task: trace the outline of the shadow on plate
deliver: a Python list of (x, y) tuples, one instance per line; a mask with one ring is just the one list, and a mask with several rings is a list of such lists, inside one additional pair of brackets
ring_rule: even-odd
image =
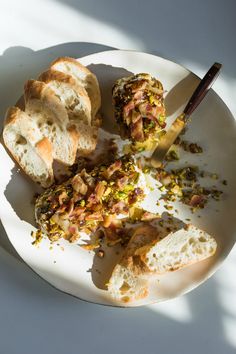
[(36, 226), (34, 215), (34, 196), (37, 194), (42, 192), (42, 188), (30, 180), (28, 176), (24, 175), (20, 169), (15, 166), (12, 170), (12, 175), (11, 179), (6, 187), (4, 194), (6, 198), (9, 202), (19, 218), (24, 221), (25, 221), (33, 226)]
[(168, 117), (170, 116), (179, 110), (179, 108), (186, 104), (188, 100), (191, 96), (198, 84), (200, 79), (195, 75), (193, 73), (189, 73), (185, 78), (180, 81), (169, 91), (167, 93), (165, 97), (166, 116)]
[[(118, 245), (111, 247), (108, 246), (103, 243), (101, 248), (104, 253), (104, 257), (100, 258), (98, 255), (98, 251), (96, 251), (94, 256), (93, 263), (91, 270), (91, 274), (92, 280), (96, 287), (105, 290), (107, 289), (107, 284), (110, 278), (112, 273), (115, 266), (120, 260), (125, 251), (125, 247)], [(157, 234), (161, 233), (163, 237), (167, 236), (171, 231), (180, 229), (184, 227), (184, 222), (179, 219), (175, 217), (170, 218), (168, 213), (164, 212), (160, 215), (162, 216), (151, 222), (141, 222), (135, 225), (132, 225), (128, 223), (123, 227), (134, 228), (149, 224), (153, 225), (157, 229)], [(164, 223), (163, 228), (160, 228), (158, 222), (163, 219)]]
[(101, 91), (102, 102), (101, 103), (101, 112), (103, 120), (102, 127), (104, 130), (112, 134), (119, 134), (119, 130), (114, 118), (114, 113), (112, 103), (112, 88), (116, 80), (128, 76), (133, 75), (133, 73), (121, 67), (114, 67), (110, 65), (100, 64), (92, 64), (87, 67), (97, 76), (100, 85)]
[[(31, 78), (36, 78), (56, 57), (63, 56), (81, 57), (98, 52), (115, 49), (111, 47), (95, 43), (77, 42), (66, 43), (36, 51), (26, 47), (11, 47), (5, 50), (0, 57), (0, 69), (1, 73), (0, 90), (1, 94), (0, 99), (0, 131), (2, 131), (3, 120), (8, 107), (14, 105), (22, 95), (25, 81)], [(12, 177), (7, 186), (6, 185), (5, 195), (7, 199), (20, 219), (30, 223), (31, 225), (35, 225), (34, 216), (34, 209), (31, 203), (35, 192), (39, 191), (38, 186), (33, 183), (15, 167), (12, 169)], [(12, 255), (19, 258), (14, 249), (10, 244), (4, 231), (0, 241), (0, 245)]]

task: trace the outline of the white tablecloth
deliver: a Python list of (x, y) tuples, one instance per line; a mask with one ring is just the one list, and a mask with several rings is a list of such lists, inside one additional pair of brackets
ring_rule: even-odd
[[(236, 117), (236, 72), (235, 67), (236, 45), (235, 37), (236, 27), (235, 22), (236, 4), (235, 0), (198, 0), (145, 0), (140, 5), (138, 0), (68, 0), (30, 0), (0, 0), (0, 114), (4, 114), (6, 107), (19, 97), (25, 80), (36, 76), (51, 60), (60, 55), (81, 56), (112, 48), (135, 49), (159, 55), (184, 65), (201, 77), (215, 60), (224, 63), (223, 72), (214, 87)], [(208, 281), (194, 291), (180, 298), (161, 304), (133, 309), (121, 309), (105, 307), (84, 302), (59, 292), (46, 283), (30, 270), (17, 256), (11, 246), (1, 225), (0, 227), (0, 354), (24, 354), (107, 353), (176, 353), (205, 353), (228, 354), (235, 353), (236, 343), (236, 251), (235, 247), (218, 272)]]

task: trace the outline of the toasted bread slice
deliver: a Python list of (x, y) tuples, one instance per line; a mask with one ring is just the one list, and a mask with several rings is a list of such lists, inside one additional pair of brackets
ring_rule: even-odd
[(140, 227), (135, 230), (121, 259), (114, 269), (108, 285), (108, 290), (112, 297), (120, 301), (132, 301), (148, 295), (148, 280), (150, 280), (153, 274), (161, 274), (175, 270), (203, 260), (211, 256), (215, 253), (217, 247), (216, 240), (205, 232), (191, 225), (187, 225), (183, 228), (175, 232), (171, 232), (169, 235), (162, 239), (155, 228), (146, 225), (145, 227)]
[(68, 130), (73, 132), (76, 131), (76, 136), (80, 137), (76, 140), (77, 144), (76, 147), (78, 156), (85, 156), (89, 154), (96, 149), (98, 135), (98, 131), (97, 127), (90, 126), (86, 124), (75, 121), (72, 121), (68, 126)]
[(60, 57), (54, 61), (51, 65), (51, 69), (59, 71), (72, 76), (76, 80), (78, 84), (85, 88), (87, 92), (91, 102), (92, 116), (92, 120), (94, 120), (101, 105), (101, 96), (98, 81), (96, 77), (88, 68), (84, 66), (80, 63), (76, 59), (68, 57)]
[(68, 165), (72, 165), (75, 161), (78, 142), (78, 133), (76, 129), (67, 129), (67, 127), (69, 120), (67, 112), (63, 104), (53, 91), (44, 82), (33, 80), (28, 80), (25, 85), (25, 110), (35, 121), (43, 136), (48, 138), (52, 145), (53, 149), (53, 158), (62, 163)]
[(215, 253), (217, 246), (215, 239), (204, 231), (201, 230), (190, 224), (185, 226), (187, 227), (171, 233), (160, 241), (156, 240), (152, 243), (144, 246), (135, 251), (135, 255), (140, 257), (142, 261), (148, 268), (152, 272), (160, 274), (176, 270), (203, 260), (211, 256)]
[(50, 69), (41, 74), (39, 77), (39, 81), (45, 82), (51, 90), (53, 90), (64, 106), (68, 114), (69, 120), (73, 120), (87, 124), (91, 126), (91, 104), (90, 100), (86, 91), (82, 86), (78, 85), (75, 79), (70, 75), (65, 74), (62, 72)]
[(130, 302), (128, 301), (138, 300), (147, 296), (148, 294), (148, 284), (147, 279), (141, 277), (150, 271), (148, 269), (142, 262), (141, 263), (139, 257), (135, 257), (135, 252), (146, 244), (149, 244), (158, 238), (156, 228), (152, 227), (153, 226), (147, 224), (139, 227), (135, 229), (125, 250), (118, 264), (115, 266), (108, 284), (108, 290), (114, 299), (124, 302)]
[(31, 177), (34, 181), (39, 183), (45, 188), (50, 186), (54, 181), (52, 165), (53, 160), (52, 151), (52, 146), (49, 140), (42, 135), (34, 119), (16, 107), (12, 107), (7, 110), (4, 125), (3, 136), (4, 142), (7, 148), (16, 161), (27, 175)]

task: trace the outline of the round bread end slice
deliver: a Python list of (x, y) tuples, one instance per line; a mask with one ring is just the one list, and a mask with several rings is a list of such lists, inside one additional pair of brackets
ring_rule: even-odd
[(43, 136), (32, 118), (18, 108), (16, 107), (12, 107), (7, 110), (4, 124), (3, 135), (4, 143), (12, 156), (26, 174), (33, 180), (46, 188), (52, 185), (54, 181), (52, 165), (53, 160), (52, 153), (52, 146), (49, 140)]
[(67, 57), (60, 57), (51, 63), (51, 67), (52, 69), (63, 72), (63, 73), (71, 75), (77, 81), (79, 85), (83, 86), (87, 92), (91, 102), (92, 112), (92, 119), (96, 119), (95, 118), (101, 105), (101, 96), (99, 84), (97, 78), (88, 68), (83, 65), (77, 60), (73, 58)]

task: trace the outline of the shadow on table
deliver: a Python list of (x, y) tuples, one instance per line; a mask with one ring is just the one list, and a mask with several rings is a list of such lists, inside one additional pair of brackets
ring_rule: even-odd
[(101, 102), (101, 112), (103, 120), (102, 127), (104, 130), (112, 134), (119, 134), (119, 130), (114, 117), (114, 112), (112, 104), (112, 88), (116, 80), (128, 76), (133, 75), (133, 73), (121, 67), (116, 67), (111, 65), (99, 64), (92, 64), (87, 67), (96, 75), (100, 84), (102, 101)]
[[(151, 0), (140, 2), (137, 7), (133, 1), (129, 0), (121, 2), (120, 1), (100, 0), (98, 3), (93, 0), (55, 0), (60, 4), (65, 5), (76, 13), (87, 16), (92, 20), (94, 19), (123, 33), (129, 38), (140, 41), (145, 51), (181, 63), (194, 63), (207, 70), (214, 61), (219, 61), (223, 63), (224, 67), (224, 74), (230, 79), (236, 77), (235, 66), (235, 61), (231, 58), (235, 58), (236, 50), (234, 34), (233, 28), (235, 19), (235, 2), (231, 0), (224, 2), (217, 1), (217, 5), (213, 6), (211, 1), (205, 1), (204, 6), (200, 6), (195, 2), (190, 3), (186, 0), (178, 0), (178, 7), (173, 0), (164, 1), (158, 0)], [(227, 19), (227, 26), (218, 26), (223, 18)]]
[[(53, 288), (24, 266), (15, 261), (9, 264), (10, 276), (8, 280), (8, 307), (2, 309), (2, 317), (11, 315), (9, 308), (19, 306), (18, 312), (22, 317), (24, 313), (31, 316), (31, 311), (37, 314), (37, 332), (30, 321), (23, 321), (17, 328), (14, 340), (20, 341), (24, 338), (30, 338), (30, 342), (22, 341), (21, 346), (22, 350), (31, 344), (38, 342), (38, 332), (43, 339), (49, 333), (57, 333), (57, 340), (52, 336), (46, 341), (41, 341), (40, 352), (47, 352), (48, 345), (56, 347), (56, 352), (61, 354), (67, 351), (71, 352), (78, 344), (83, 353), (91, 353), (95, 351), (99, 353), (107, 352), (107, 348), (112, 348), (112, 353), (117, 354), (129, 352), (138, 354), (149, 353), (189, 353), (193, 354), (218, 352), (216, 353), (235, 354), (235, 349), (225, 340), (222, 317), (227, 315), (222, 308), (218, 298), (218, 288), (214, 280), (210, 280), (195, 291), (172, 302), (153, 306), (129, 309), (111, 308), (84, 302), (60, 292)], [(4, 325), (1, 331), (1, 348), (9, 347), (9, 341), (7, 341), (7, 329)], [(1, 268), (0, 275), (6, 277)], [(4, 295), (1, 290), (0, 299)], [(35, 347), (35, 354), (39, 353)]]

